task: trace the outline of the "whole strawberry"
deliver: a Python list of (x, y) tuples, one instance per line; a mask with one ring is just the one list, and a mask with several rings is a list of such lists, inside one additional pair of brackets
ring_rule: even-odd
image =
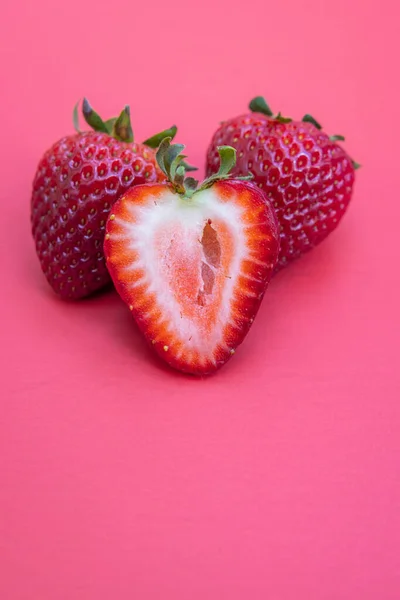
[(262, 97), (257, 97), (250, 102), (251, 113), (223, 122), (214, 135), (207, 153), (206, 173), (209, 177), (219, 169), (218, 145), (230, 145), (237, 149), (237, 162), (232, 172), (236, 176), (252, 173), (256, 184), (262, 189), (274, 205), (280, 226), (280, 252), (276, 271), (318, 244), (334, 230), (345, 213), (351, 198), (357, 165), (336, 142), (344, 140), (343, 136), (329, 136), (321, 130), (321, 126), (311, 115), (305, 115), (301, 121), (294, 121), (279, 114), (275, 116)]
[(125, 107), (119, 117), (104, 122), (85, 99), (82, 108), (85, 121), (92, 127), (92, 131), (80, 132), (78, 126), (78, 107), (74, 111), (74, 122), (78, 133), (62, 138), (47, 151), (39, 163), (34, 180), (31, 202), (31, 224), (37, 252), (43, 272), (54, 291), (63, 298), (79, 299), (98, 290), (110, 282), (103, 252), (103, 245), (106, 221), (112, 205), (132, 185), (164, 181), (165, 176), (156, 164), (154, 149), (166, 135), (176, 135), (176, 126), (140, 144), (133, 141), (129, 107)]

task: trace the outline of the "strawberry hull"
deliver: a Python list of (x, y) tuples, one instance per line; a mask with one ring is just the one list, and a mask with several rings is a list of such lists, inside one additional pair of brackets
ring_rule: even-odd
[(173, 368), (197, 375), (207, 375), (217, 370), (231, 358), (245, 337), (256, 315), (276, 263), (279, 247), (279, 235), (274, 212), (259, 188), (247, 182), (229, 180), (217, 182), (207, 189), (198, 191), (189, 199), (177, 194), (170, 184), (142, 185), (131, 189), (116, 202), (107, 223), (104, 250), (107, 260), (107, 266), (117, 290), (130, 309), (140, 329), (155, 351)]

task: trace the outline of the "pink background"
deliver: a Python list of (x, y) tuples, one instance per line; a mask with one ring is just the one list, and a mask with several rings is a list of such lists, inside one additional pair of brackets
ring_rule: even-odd
[[(394, 1), (357, 0), (226, 3), (204, 0), (196, 5), (178, 0), (168, 2), (5, 0), (0, 23), (1, 69), (1, 249), (0, 556), (0, 600), (222, 600), (398, 600), (400, 596), (400, 391), (399, 167), (398, 26)], [(110, 117), (129, 101), (138, 140), (177, 121), (191, 161), (203, 166), (206, 145), (219, 121), (244, 111), (251, 96), (264, 93), (274, 109), (299, 117), (311, 111), (331, 133), (346, 133), (348, 151), (364, 166), (357, 178), (354, 202), (338, 231), (313, 253), (277, 276), (271, 285), (254, 328), (233, 360), (215, 377), (200, 381), (171, 372), (151, 355), (117, 295), (112, 292), (82, 303), (63, 304), (50, 292), (35, 257), (29, 223), (30, 186), (40, 154), (55, 140), (71, 130), (71, 107), (85, 93), (100, 112)]]

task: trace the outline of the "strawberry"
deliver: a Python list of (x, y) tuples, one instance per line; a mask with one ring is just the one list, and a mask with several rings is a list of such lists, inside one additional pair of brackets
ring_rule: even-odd
[(225, 144), (233, 146), (238, 151), (238, 160), (231, 174), (239, 176), (250, 171), (254, 176), (254, 181), (274, 204), (280, 227), (280, 252), (276, 271), (323, 241), (336, 227), (345, 213), (351, 198), (357, 165), (336, 142), (344, 140), (343, 136), (329, 136), (321, 130), (321, 125), (308, 114), (300, 121), (294, 121), (279, 114), (275, 116), (262, 97), (257, 97), (250, 102), (251, 113), (223, 122), (214, 135), (207, 153), (206, 172), (209, 177), (219, 169), (218, 145)]
[(209, 374), (221, 367), (233, 354), (246, 335), (254, 319), (276, 263), (279, 246), (279, 234), (274, 212), (261, 190), (243, 178), (230, 179), (229, 171), (235, 160), (235, 150), (228, 147), (219, 147), (220, 168), (217, 174), (204, 181), (201, 186), (191, 177), (184, 178), (185, 170), (182, 164), (181, 145), (170, 145), (168, 139), (163, 141), (157, 154), (160, 167), (168, 177), (168, 182), (142, 185), (129, 189), (115, 204), (107, 222), (104, 247), (108, 268), (117, 290), (130, 309), (140, 329), (156, 351), (170, 366), (182, 371), (199, 375)]
[(118, 118), (104, 122), (85, 99), (82, 107), (84, 119), (92, 127), (92, 131), (80, 132), (78, 125), (78, 106), (74, 112), (74, 121), (78, 133), (62, 138), (47, 151), (39, 163), (34, 180), (31, 202), (31, 224), (37, 252), (43, 272), (54, 291), (64, 298), (78, 299), (93, 293), (110, 282), (103, 254), (103, 244), (106, 220), (113, 203), (132, 185), (161, 181), (166, 178), (156, 163), (154, 150), (166, 134), (175, 136), (176, 126), (140, 144), (133, 141), (129, 107), (125, 107)]

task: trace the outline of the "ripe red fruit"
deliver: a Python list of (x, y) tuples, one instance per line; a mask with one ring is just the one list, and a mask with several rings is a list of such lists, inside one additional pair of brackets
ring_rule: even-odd
[(134, 143), (130, 120), (129, 107), (125, 107), (118, 118), (104, 122), (85, 99), (83, 105), (83, 116), (94, 131), (80, 132), (78, 128), (77, 106), (74, 112), (74, 120), (78, 133), (62, 138), (47, 151), (39, 163), (34, 180), (31, 202), (31, 224), (37, 252), (43, 272), (54, 291), (63, 298), (78, 299), (93, 293), (111, 281), (104, 261), (103, 246), (106, 220), (113, 204), (130, 186), (149, 182), (163, 181), (166, 177), (157, 166), (154, 149), (166, 135), (175, 135), (176, 127), (151, 138), (142, 144)]
[(184, 179), (185, 171), (181, 164), (183, 146), (169, 146), (168, 140), (163, 140), (158, 153), (159, 164), (170, 179), (168, 183), (140, 185), (130, 189), (116, 202), (108, 219), (104, 247), (108, 268), (117, 290), (130, 309), (141, 331), (164, 361), (176, 369), (198, 375), (209, 374), (223, 365), (233, 354), (246, 335), (254, 319), (276, 263), (279, 246), (279, 236), (274, 211), (258, 188), (248, 181), (229, 178), (229, 171), (234, 162), (235, 150), (227, 147), (219, 148), (221, 166), (217, 175), (208, 179), (198, 189), (196, 181), (189, 177)]
[(238, 158), (232, 174), (237, 177), (250, 171), (254, 176), (254, 181), (264, 192), (275, 208), (280, 227), (280, 251), (277, 270), (317, 245), (335, 229), (346, 211), (352, 195), (356, 165), (337, 142), (345, 139), (341, 136), (329, 136), (321, 130), (321, 126), (308, 114), (300, 121), (293, 121), (278, 115), (274, 116), (263, 98), (257, 97), (250, 104), (251, 113), (223, 122), (214, 135), (207, 153), (206, 172), (209, 177), (218, 170), (219, 160), (217, 148), (223, 143), (232, 146), (237, 150)]

